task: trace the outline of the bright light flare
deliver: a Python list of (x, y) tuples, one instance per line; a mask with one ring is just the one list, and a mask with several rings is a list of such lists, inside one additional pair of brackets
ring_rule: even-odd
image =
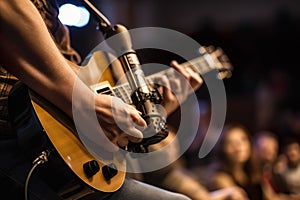
[(68, 26), (82, 27), (87, 25), (89, 21), (90, 17), (90, 14), (84, 7), (76, 6), (72, 4), (63, 4), (59, 9), (59, 15), (58, 17), (62, 23)]

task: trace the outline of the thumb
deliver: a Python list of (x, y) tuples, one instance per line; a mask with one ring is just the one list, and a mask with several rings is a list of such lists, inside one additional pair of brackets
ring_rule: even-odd
[(141, 116), (139, 111), (138, 111), (134, 108), (130, 106), (130, 116), (134, 123), (139, 126), (143, 129), (147, 127), (147, 123), (145, 121)]

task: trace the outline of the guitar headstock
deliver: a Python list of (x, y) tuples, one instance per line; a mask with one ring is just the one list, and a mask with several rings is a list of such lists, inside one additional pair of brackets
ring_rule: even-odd
[(218, 77), (220, 79), (229, 78), (233, 75), (232, 74), (233, 67), (229, 59), (222, 49), (218, 47), (218, 48), (215, 47), (211, 45), (209, 46), (202, 46), (199, 50), (200, 53), (203, 54), (207, 53), (213, 61), (216, 68), (219, 72)]

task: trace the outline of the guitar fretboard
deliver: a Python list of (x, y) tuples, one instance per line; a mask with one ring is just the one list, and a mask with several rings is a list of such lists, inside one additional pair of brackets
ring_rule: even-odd
[(128, 83), (120, 85), (119, 85), (113, 88), (114, 93), (117, 97), (121, 98), (124, 102), (128, 104), (132, 104), (131, 97), (132, 90), (129, 85)]
[[(199, 57), (196, 58), (181, 64), (184, 68), (190, 68), (194, 71), (200, 75), (203, 75), (217, 68), (213, 60), (207, 52)], [(132, 104), (131, 98), (132, 90), (128, 83), (124, 83), (117, 86), (116, 86), (112, 89), (115, 95), (120, 98), (126, 103), (128, 104)], [(158, 72), (146, 77), (146, 79), (148, 83), (153, 83), (158, 78), (162, 76), (166, 76), (170, 78), (175, 77), (175, 70), (172, 68), (168, 68), (168, 69)]]

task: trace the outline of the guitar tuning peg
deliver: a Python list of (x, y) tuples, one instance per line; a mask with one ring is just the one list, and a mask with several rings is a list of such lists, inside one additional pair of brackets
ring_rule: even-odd
[(208, 47), (202, 46), (199, 48), (199, 53), (202, 54), (206, 53), (207, 52), (206, 48)]
[(226, 74), (226, 78), (231, 78), (232, 74), (232, 73), (233, 72), (228, 70)]
[(216, 57), (220, 57), (221, 56), (225, 53), (223, 51), (219, 46), (214, 52), (214, 55), (215, 53)]
[(227, 63), (228, 64), (224, 64), (224, 65), (228, 71), (233, 71), (233, 66), (231, 64)]
[(207, 48), (207, 52), (211, 53), (215, 51), (216, 50), (215, 46), (211, 45), (210, 44)]
[(230, 78), (232, 76), (232, 72), (227, 70), (228, 71), (220, 71), (217, 76), (218, 79), (222, 80), (226, 78)]
[(227, 56), (224, 54), (222, 54), (219, 58), (220, 61), (223, 62), (229, 62), (229, 60), (228, 56)]

